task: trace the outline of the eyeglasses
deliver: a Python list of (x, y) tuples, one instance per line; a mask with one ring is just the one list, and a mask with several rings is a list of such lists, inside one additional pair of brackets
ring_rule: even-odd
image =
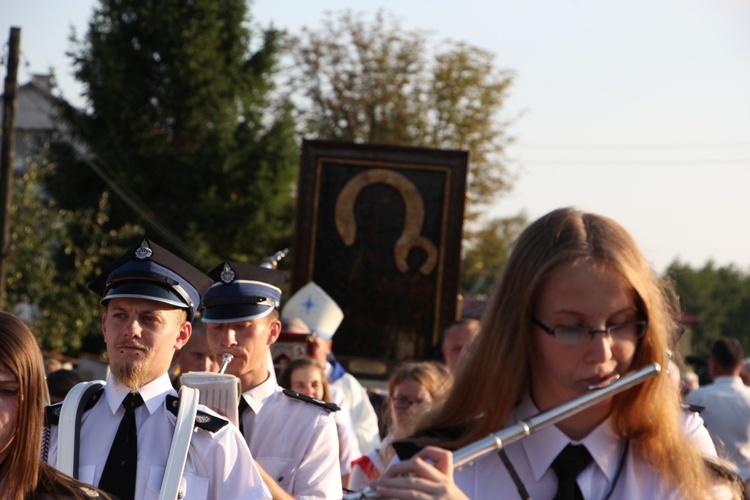
[(405, 410), (416, 404), (421, 404), (427, 402), (424, 400), (411, 400), (408, 398), (401, 396), (392, 397), (392, 401), (394, 408)]
[(536, 318), (532, 318), (533, 323), (562, 344), (571, 345), (580, 345), (591, 341), (597, 333), (601, 333), (606, 334), (612, 342), (634, 342), (644, 336), (649, 326), (648, 321), (635, 321), (616, 324), (608, 326), (604, 330), (593, 329), (583, 326), (571, 326), (563, 325), (552, 328), (547, 326)]

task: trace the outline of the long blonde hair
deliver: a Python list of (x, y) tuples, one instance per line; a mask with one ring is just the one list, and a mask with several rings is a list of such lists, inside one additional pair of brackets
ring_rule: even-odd
[(44, 367), (41, 351), (31, 331), (21, 320), (6, 312), (0, 312), (0, 365), (19, 381), (19, 397), (13, 439), (8, 454), (0, 467), (0, 483), (5, 482), (0, 490), (0, 499), (23, 500), (37, 498), (61, 498), (78, 499), (88, 497), (87, 493), (93, 490), (103, 499), (110, 498), (106, 493), (63, 474), (41, 460), (40, 449), (47, 395)]
[(36, 487), (39, 480), (40, 461), (40, 438), (42, 434), (46, 396), (46, 385), (41, 352), (31, 332), (22, 321), (7, 313), (0, 311), (0, 365), (18, 380), (19, 387), (18, 406), (12, 443), (8, 454), (2, 466), (2, 473), (5, 483), (1, 497), (6, 498), (23, 498)]
[[(674, 346), (677, 327), (672, 318), (677, 301), (669, 284), (659, 280), (626, 230), (612, 220), (602, 216), (565, 208), (553, 211), (534, 222), (521, 234), (514, 247), (504, 272), (487, 304), (482, 320), (482, 332), (468, 348), (468, 356), (456, 375), (454, 387), (442, 408), (431, 416), (419, 433), (426, 435), (438, 435), (449, 429), (451, 439), (442, 445), (451, 448), (464, 446), (503, 428), (511, 411), (529, 390), (530, 364), (533, 356), (531, 319), (540, 290), (548, 277), (562, 266), (583, 258), (592, 259), (621, 274), (635, 292), (636, 306), (649, 323), (647, 334), (641, 339), (630, 368), (636, 370), (652, 362), (667, 366), (667, 350)], [(643, 457), (687, 497), (705, 497), (709, 487), (709, 476), (698, 449), (683, 434), (677, 392), (671, 389), (666, 375), (662, 374), (614, 397), (610, 419), (615, 432), (624, 439), (632, 439)]]

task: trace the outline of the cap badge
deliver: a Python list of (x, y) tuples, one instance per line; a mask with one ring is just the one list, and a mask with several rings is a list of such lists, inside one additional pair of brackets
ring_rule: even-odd
[(223, 283), (228, 284), (234, 281), (235, 277), (235, 272), (231, 268), (228, 263), (225, 263), (223, 270), (220, 275), (220, 278)]
[(135, 255), (139, 260), (144, 260), (150, 257), (153, 253), (152, 249), (148, 245), (146, 240), (144, 239), (142, 242), (140, 247), (136, 250)]

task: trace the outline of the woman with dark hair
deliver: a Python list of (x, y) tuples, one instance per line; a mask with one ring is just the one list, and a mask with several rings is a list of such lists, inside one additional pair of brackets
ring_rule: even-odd
[[(440, 498), (553, 498), (707, 498), (740, 494), (713, 472), (716, 452), (698, 414), (684, 412), (665, 372), (503, 448), (503, 453), (490, 453), (454, 473), (451, 451), (614, 383), (619, 378), (655, 362), (666, 368), (678, 328), (673, 319), (677, 301), (671, 288), (657, 277), (627, 231), (615, 221), (599, 215), (566, 208), (551, 212), (531, 224), (518, 239), (482, 318), (482, 333), (471, 346), (445, 404), (418, 431), (422, 444), (432, 444), (410, 459), (392, 466), (374, 485), (383, 496), (401, 498), (423, 497)], [(568, 467), (575, 462), (581, 466), (575, 472)]]
[(47, 391), (42, 354), (32, 333), (22, 321), (7, 312), (0, 312), (0, 498), (13, 500), (38, 499), (64, 499), (109, 498), (104, 492), (64, 475), (41, 460), (40, 450), (44, 421), (44, 410), (47, 397)]

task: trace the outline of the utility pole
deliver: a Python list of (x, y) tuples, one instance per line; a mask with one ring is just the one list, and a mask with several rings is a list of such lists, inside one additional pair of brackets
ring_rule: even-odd
[(17, 27), (11, 27), (8, 45), (8, 68), (4, 86), (3, 105), (2, 141), (0, 151), (0, 289), (0, 310), (7, 310), (6, 277), (8, 264), (10, 244), (10, 215), (12, 199), (13, 166), (14, 154), (15, 130), (15, 118), (18, 91), (17, 74), (19, 61), (21, 29)]

